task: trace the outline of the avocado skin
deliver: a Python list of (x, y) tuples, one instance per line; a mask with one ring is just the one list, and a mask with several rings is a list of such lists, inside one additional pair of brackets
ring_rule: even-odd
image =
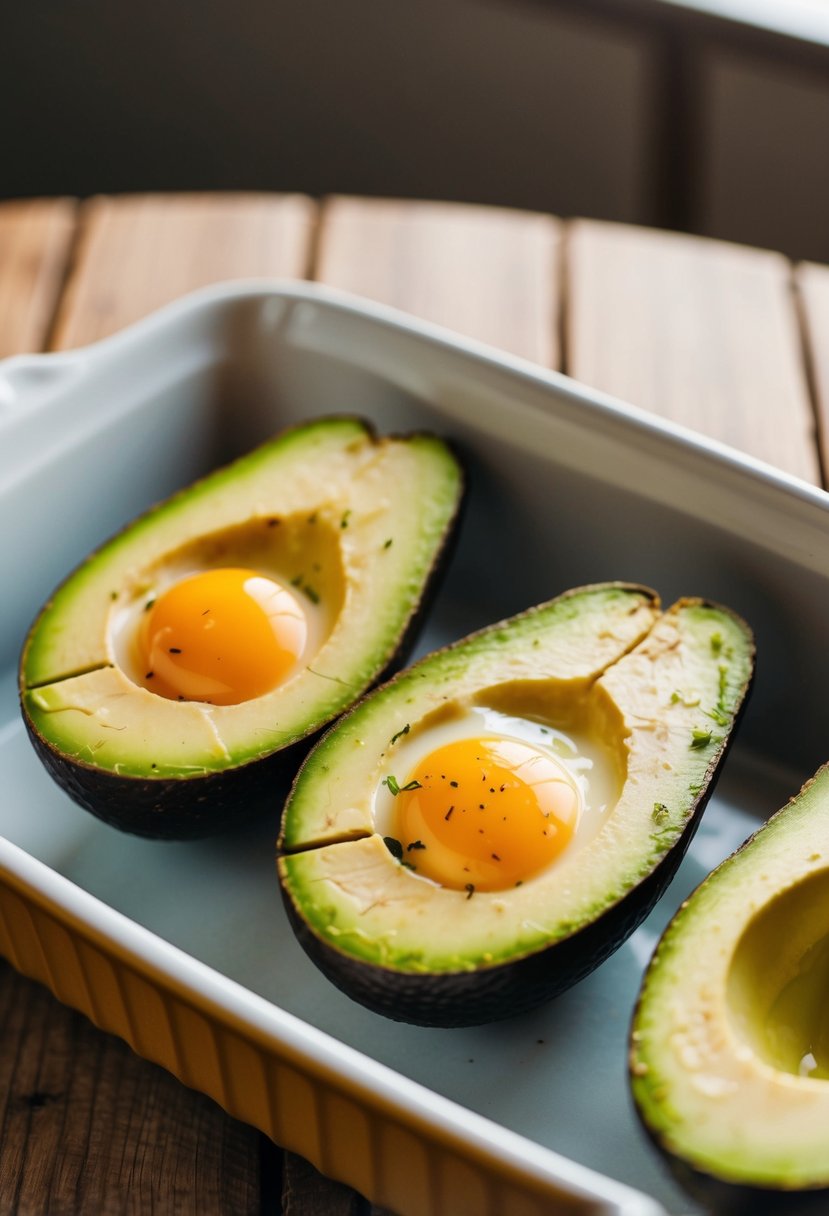
[(27, 730), (37, 756), (56, 784), (77, 804), (111, 826), (140, 837), (163, 840), (193, 840), (233, 830), (265, 812), (272, 811), (286, 793), (297, 764), (316, 735), (272, 755), (223, 771), (185, 779), (141, 778), (117, 775), (77, 761), (69, 762), (32, 730), (27, 720)]
[(410, 974), (376, 964), (366, 964), (320, 940), (299, 913), (284, 884), (280, 884), (288, 918), (300, 944), (324, 975), (349, 997), (392, 1020), (430, 1027), (453, 1028), (485, 1024), (524, 1013), (554, 998), (591, 973), (620, 947), (650, 913), (673, 877), (693, 837), (712, 792), (738, 722), (736, 717), (732, 735), (715, 760), (706, 789), (699, 795), (682, 835), (656, 868), (606, 912), (570, 936), (513, 961), (467, 971)]
[(718, 1216), (825, 1216), (829, 1208), (829, 1189), (823, 1187), (800, 1191), (780, 1190), (774, 1191), (744, 1184), (730, 1183), (699, 1172), (689, 1165), (674, 1158), (646, 1127), (650, 1140), (659, 1151), (670, 1172), (680, 1186), (709, 1212)]

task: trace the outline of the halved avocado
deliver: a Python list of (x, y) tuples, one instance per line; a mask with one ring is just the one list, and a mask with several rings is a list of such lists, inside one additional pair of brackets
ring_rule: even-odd
[[(20, 670), (21, 709), (36, 751), (55, 780), (80, 804), (118, 828), (153, 837), (188, 838), (228, 828), (280, 799), (311, 736), (350, 705), (404, 654), (458, 511), (463, 484), (457, 461), (442, 441), (427, 434), (378, 438), (364, 421), (335, 416), (295, 427), (149, 511), (87, 559), (56, 591), (35, 622), (23, 649)], [(159, 597), (190, 574), (232, 568), (253, 571), (290, 590), (308, 623), (309, 637), (301, 658), (277, 686), (231, 705), (158, 694), (136, 648), (142, 619)]]
[[(391, 1018), (427, 1025), (452, 1026), (481, 1023), (510, 1015), (546, 1001), (592, 970), (626, 938), (652, 907), (676, 868), (698, 821), (752, 676), (753, 643), (747, 626), (727, 610), (690, 598), (661, 613), (655, 592), (629, 585), (608, 584), (578, 589), (430, 655), (363, 700), (329, 731), (306, 759), (285, 807), (277, 861), (282, 890), (292, 927), (311, 958), (334, 983), (354, 999)], [(412, 777), (403, 750), (439, 739), (448, 721), (455, 737), (462, 736), (467, 714), (477, 723), (495, 714), (493, 732), (529, 729), (571, 736), (603, 749), (617, 778), (606, 808), (593, 811), (561, 856), (545, 869), (500, 889), (480, 890), (462, 880), (447, 886), (422, 875), (424, 841), (401, 838), (376, 817), (383, 791), (404, 791)], [(447, 771), (446, 818), (464, 810), (454, 805), (452, 773)]]
[(717, 1211), (748, 1213), (829, 1211), (829, 812), (829, 769), (827, 765), (776, 815), (706, 879), (678, 911), (661, 940), (644, 980), (632, 1028), (631, 1077), (633, 1095), (643, 1124), (689, 1188), (714, 1200)]

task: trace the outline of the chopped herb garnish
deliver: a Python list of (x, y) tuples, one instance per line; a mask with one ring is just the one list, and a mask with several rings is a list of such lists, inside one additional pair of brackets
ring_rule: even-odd
[(155, 598), (151, 598), (147, 600), (144, 606), (144, 612), (147, 612), (151, 610), (155, 603)]
[(344, 529), (348, 527), (349, 519), (352, 513), (350, 509), (347, 509), (343, 514), (340, 521), (340, 528)]
[(400, 863), (403, 867), (416, 872), (417, 867), (409, 861), (402, 859)]
[(471, 883), (467, 883), (464, 888), (467, 893), (466, 899), (471, 899), (475, 891), (475, 886)]
[(386, 549), (390, 548), (393, 542), (393, 538), (389, 538), (383, 543), (383, 548)]
[(415, 779), (402, 786), (400, 786), (397, 780), (393, 775), (390, 774), (380, 783), (386, 785), (392, 795), (396, 797), (399, 793), (411, 791), (422, 787), (421, 783)]
[(711, 730), (707, 730), (702, 728), (693, 728), (690, 746), (693, 749), (703, 749), (711, 742), (712, 734)]
[(419, 839), (414, 841), (407, 845), (407, 851), (416, 850), (424, 850), (427, 846)]
[(113, 601), (117, 600), (118, 596), (118, 592), (116, 591), (111, 591), (110, 594), (110, 599)]
[(305, 594), (314, 604), (318, 604), (320, 599), (319, 593), (314, 588), (307, 584), (303, 584), (302, 589)]
[(410, 724), (407, 724), (393, 735), (390, 741), (390, 745), (394, 744), (402, 737), (408, 734), (410, 730)]
[(301, 583), (303, 578), (302, 574), (298, 574), (290, 580), (290, 585), (295, 587), (299, 587)]
[(655, 802), (653, 806), (652, 817), (656, 823), (662, 823), (665, 819), (669, 817), (669, 811), (667, 805), (661, 802)]
[(403, 859), (403, 848), (401, 842), (395, 838), (388, 836), (383, 838), (383, 841), (390, 853), (399, 861)]
[(715, 655), (721, 653), (723, 646), (723, 638), (721, 632), (716, 632), (711, 635), (710, 642), (712, 651)]
[(451, 805), (448, 809), (444, 817), (445, 820), (449, 820), (454, 810), (454, 805)]

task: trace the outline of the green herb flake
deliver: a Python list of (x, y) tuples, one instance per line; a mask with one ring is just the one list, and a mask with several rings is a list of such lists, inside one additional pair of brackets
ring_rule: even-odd
[(400, 791), (400, 787), (396, 779), (393, 775), (390, 774), (382, 780), (381, 784), (386, 785), (392, 796), (397, 796)]
[(702, 750), (710, 744), (712, 737), (712, 732), (703, 728), (694, 728), (692, 732), (690, 747), (696, 750)]
[(668, 807), (663, 802), (655, 802), (653, 806), (652, 815), (653, 820), (658, 824), (662, 823), (668, 818), (670, 813)]
[(386, 550), (392, 546), (393, 542), (393, 538), (390, 537), (386, 539), (383, 545), (383, 549)]
[(351, 509), (347, 509), (343, 514), (340, 521), (340, 528), (343, 529), (347, 528), (349, 524), (349, 520), (352, 513)]
[(319, 603), (320, 599), (319, 593), (311, 586), (307, 584), (303, 584), (302, 590), (309, 600), (315, 605)]
[(713, 654), (717, 655), (722, 651), (723, 645), (723, 638), (721, 633), (717, 631), (711, 634), (710, 641), (711, 649)]
[(393, 735), (390, 741), (390, 745), (394, 745), (400, 738), (406, 735), (410, 732), (410, 724), (408, 723)]
[(399, 788), (401, 792), (408, 792), (416, 789), (423, 788), (421, 783), (417, 780), (413, 779), (403, 786)]

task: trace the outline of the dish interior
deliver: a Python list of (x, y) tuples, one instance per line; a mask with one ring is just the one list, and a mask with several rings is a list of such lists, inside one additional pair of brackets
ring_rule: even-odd
[[(598, 424), (567, 388), (540, 386), (423, 337), (375, 327), (363, 316), (264, 293), (175, 314), (168, 325), (108, 344), (61, 393), (59, 414), (44, 397), (26, 420), (30, 453), (22, 468), (0, 470), (0, 511), (20, 523), (0, 538), (3, 568), (16, 571), (0, 622), (0, 761), (4, 780), (0, 833), (108, 905), (254, 992), (399, 1072), (536, 1142), (658, 1198), (670, 1212), (696, 1210), (667, 1177), (634, 1121), (626, 1086), (626, 1036), (640, 977), (660, 932), (683, 897), (824, 761), (814, 705), (827, 670), (817, 649), (825, 578), (753, 540), (698, 517), (696, 502), (653, 501), (665, 461), (686, 459), (680, 443), (648, 439), (632, 424), (611, 453), (598, 449), (593, 474), (575, 467)], [(272, 861), (280, 811), (231, 837), (185, 844), (144, 841), (123, 835), (72, 805), (43, 772), (25, 737), (16, 702), (16, 659), (30, 619), (54, 585), (90, 549), (148, 505), (295, 420), (341, 411), (368, 417), (384, 432), (428, 428), (454, 440), (469, 469), (470, 497), (455, 556), (416, 650), (416, 655), (581, 583), (618, 578), (654, 586), (667, 604), (684, 593), (711, 597), (741, 612), (756, 631), (760, 658), (756, 688), (731, 758), (688, 856), (662, 903), (622, 949), (588, 979), (540, 1011), (492, 1027), (447, 1031), (403, 1026), (373, 1015), (333, 989), (298, 948), (283, 913)], [(651, 461), (654, 475), (647, 494), (614, 485), (620, 465)]]

